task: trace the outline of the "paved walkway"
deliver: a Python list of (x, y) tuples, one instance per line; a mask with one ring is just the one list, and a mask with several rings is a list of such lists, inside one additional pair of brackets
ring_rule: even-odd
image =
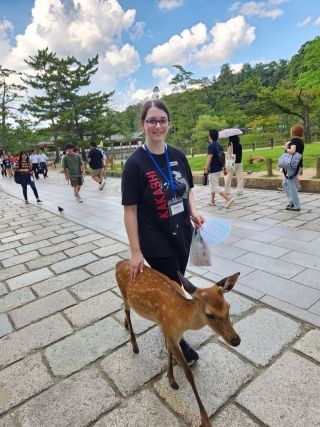
[[(123, 315), (122, 304), (114, 277), (114, 266), (119, 259), (128, 257), (128, 253), (120, 203), (119, 179), (110, 179), (102, 193), (88, 176), (82, 193), (86, 203), (79, 205), (72, 199), (71, 188), (64, 184), (61, 174), (51, 172), (49, 180), (37, 182), (43, 203), (41, 208), (32, 204), (27, 206), (21, 201), (20, 186), (9, 180), (0, 180), (0, 338), (0, 427), (125, 426), (178, 426), (199, 425), (199, 415), (193, 394), (180, 369), (176, 367), (176, 377), (181, 389), (174, 391), (167, 385), (165, 351), (158, 327), (137, 316), (133, 316), (133, 326), (139, 337), (140, 355), (132, 354), (128, 333), (122, 326)], [(215, 207), (208, 206), (207, 188), (195, 187), (198, 206), (208, 219), (216, 216), (229, 218), (233, 228), (232, 235), (225, 244), (213, 248), (212, 267), (188, 269), (192, 282), (199, 286), (210, 286), (210, 282), (237, 271), (242, 273), (233, 293), (227, 294), (236, 328), (242, 339), (240, 347), (230, 348), (209, 329), (187, 333), (186, 338), (200, 352), (200, 360), (193, 369), (199, 392), (215, 427), (287, 426), (320, 426), (320, 330), (320, 231), (320, 199), (318, 194), (301, 194), (303, 210), (299, 213), (284, 212), (285, 198), (282, 193), (249, 190), (227, 211), (222, 202)], [(58, 214), (57, 205), (64, 207), (64, 215)]]

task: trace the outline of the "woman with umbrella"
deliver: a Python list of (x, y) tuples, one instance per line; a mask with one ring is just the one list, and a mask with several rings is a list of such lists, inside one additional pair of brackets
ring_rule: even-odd
[(226, 164), (227, 170), (227, 174), (225, 177), (225, 192), (228, 196), (230, 193), (231, 183), (233, 175), (236, 174), (237, 184), (236, 190), (238, 195), (242, 195), (243, 193), (244, 180), (243, 175), (242, 152), (242, 147), (239, 136), (243, 133), (240, 129), (232, 128), (228, 129), (225, 129), (219, 132), (219, 138), (229, 137), (228, 150)]

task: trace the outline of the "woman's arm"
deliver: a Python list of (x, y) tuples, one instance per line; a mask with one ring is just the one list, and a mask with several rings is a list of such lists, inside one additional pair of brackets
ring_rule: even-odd
[(291, 147), (286, 149), (286, 152), (292, 154), (294, 154), (296, 151), (296, 145), (291, 145)]
[(194, 194), (192, 189), (190, 189), (189, 194), (189, 206), (190, 214), (191, 218), (195, 225), (196, 229), (200, 228), (203, 223), (205, 220), (203, 216), (199, 214), (199, 213), (196, 208), (195, 199)]
[(138, 205), (124, 205), (124, 220), (126, 231), (128, 236), (131, 254), (130, 267), (130, 281), (134, 282), (139, 273), (143, 271), (144, 263), (144, 258), (140, 246), (138, 234), (137, 206)]

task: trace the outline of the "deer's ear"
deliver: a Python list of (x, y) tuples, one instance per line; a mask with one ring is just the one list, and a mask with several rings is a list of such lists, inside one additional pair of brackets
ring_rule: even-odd
[(223, 288), (223, 292), (225, 293), (230, 291), (234, 286), (240, 274), (240, 272), (234, 274), (219, 281), (216, 285)]
[(191, 295), (198, 289), (186, 278), (178, 271), (177, 273), (178, 273), (179, 278), (182, 285), (186, 291), (187, 292)]

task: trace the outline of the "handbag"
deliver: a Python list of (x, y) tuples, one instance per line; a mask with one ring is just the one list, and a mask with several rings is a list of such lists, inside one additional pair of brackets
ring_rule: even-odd
[(202, 180), (202, 185), (204, 185), (204, 186), (208, 185), (208, 174), (204, 173)]
[(191, 266), (210, 266), (211, 264), (211, 260), (209, 247), (207, 243), (205, 242), (201, 236), (200, 232), (194, 229), (191, 243), (190, 252), (190, 258), (189, 262)]
[(296, 169), (298, 168), (300, 161), (302, 158), (302, 154), (301, 154), (297, 152), (293, 154), (287, 153), (288, 152), (284, 153), (279, 157), (278, 164), (280, 168), (285, 169), (291, 168)]
[(14, 180), (17, 184), (21, 184), (22, 182), (22, 176), (21, 172), (15, 171), (14, 176)]
[(233, 171), (235, 164), (236, 159), (236, 155), (234, 154), (233, 153), (233, 147), (232, 143), (230, 144), (231, 148), (231, 154), (228, 154), (226, 155), (225, 166), (228, 172), (231, 171), (229, 172)]

